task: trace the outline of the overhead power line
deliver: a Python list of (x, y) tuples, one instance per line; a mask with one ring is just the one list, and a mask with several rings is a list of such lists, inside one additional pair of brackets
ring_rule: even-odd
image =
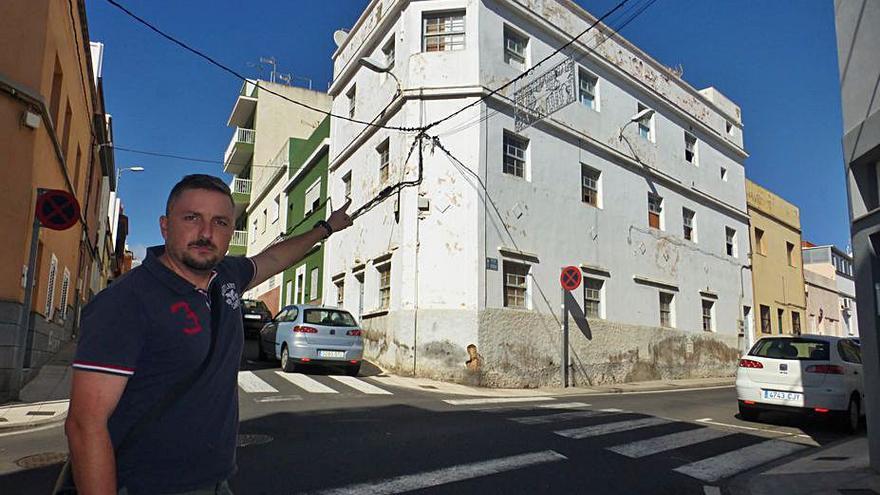
[[(115, 0), (105, 0), (110, 4), (157, 34), (169, 41), (207, 61), (213, 65), (247, 83), (248, 79), (244, 75), (197, 49), (180, 40), (158, 28), (158, 27), (129, 10)], [(319, 113), (343, 120), (374, 127), (409, 132), (416, 132), (422, 130), (415, 128), (388, 126), (384, 126), (346, 116), (336, 114), (296, 100), (280, 93), (274, 91), (257, 83), (256, 85), (262, 90), (279, 97), (289, 102)]]

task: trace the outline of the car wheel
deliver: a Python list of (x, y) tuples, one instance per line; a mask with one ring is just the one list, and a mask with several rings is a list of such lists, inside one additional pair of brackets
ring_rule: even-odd
[(738, 408), (740, 418), (747, 421), (754, 421), (758, 420), (759, 412), (757, 409), (745, 406), (743, 404), (739, 404)]
[(292, 359), (290, 359), (289, 352), (287, 346), (283, 346), (281, 354), (281, 367), (284, 372), (294, 372), (296, 366)]
[(356, 365), (351, 365), (346, 368), (346, 374), (349, 376), (353, 376), (353, 377), (358, 375), (361, 367), (361, 363)]
[(847, 410), (841, 413), (839, 424), (843, 432), (851, 434), (857, 432), (859, 428), (861, 417), (860, 401), (855, 396), (851, 396)]

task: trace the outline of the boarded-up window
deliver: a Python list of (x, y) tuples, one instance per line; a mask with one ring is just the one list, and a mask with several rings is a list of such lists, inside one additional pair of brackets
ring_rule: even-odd
[(512, 308), (527, 309), (527, 278), (529, 270), (529, 266), (525, 264), (504, 261), (504, 275), (505, 279), (504, 294), (504, 306)]
[(54, 314), (54, 300), (57, 272), (57, 267), (58, 261), (56, 256), (52, 253), (50, 264), (47, 281), (47, 292), (44, 313), (46, 319), (51, 320)]
[(672, 315), (673, 294), (664, 292), (660, 292), (659, 295), (660, 321), (660, 327), (673, 327), (673, 313)]
[(60, 309), (61, 313), (60, 316), (62, 320), (66, 320), (67, 316), (68, 294), (69, 290), (70, 278), (70, 273), (66, 267), (63, 272), (62, 283), (60, 297)]

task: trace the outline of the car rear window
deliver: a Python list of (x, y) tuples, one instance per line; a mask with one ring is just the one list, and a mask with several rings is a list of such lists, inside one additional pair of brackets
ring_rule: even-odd
[(346, 311), (322, 309), (306, 309), (304, 312), (304, 319), (305, 323), (315, 324), (327, 326), (351, 327), (358, 326), (353, 317)]
[(829, 360), (830, 356), (829, 351), (829, 343), (824, 341), (800, 338), (765, 338), (758, 341), (749, 352), (749, 355), (759, 357), (796, 360)]
[(257, 300), (242, 300), (245, 309), (250, 310), (255, 310), (268, 311), (268, 308), (264, 302)]

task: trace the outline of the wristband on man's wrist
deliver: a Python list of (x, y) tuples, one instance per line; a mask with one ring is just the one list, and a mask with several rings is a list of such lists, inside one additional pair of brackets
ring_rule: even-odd
[(333, 228), (332, 227), (327, 221), (323, 220), (319, 220), (314, 224), (313, 228), (323, 227), (322, 228), (326, 230), (326, 234), (323, 238), (325, 239), (329, 237), (333, 232)]

